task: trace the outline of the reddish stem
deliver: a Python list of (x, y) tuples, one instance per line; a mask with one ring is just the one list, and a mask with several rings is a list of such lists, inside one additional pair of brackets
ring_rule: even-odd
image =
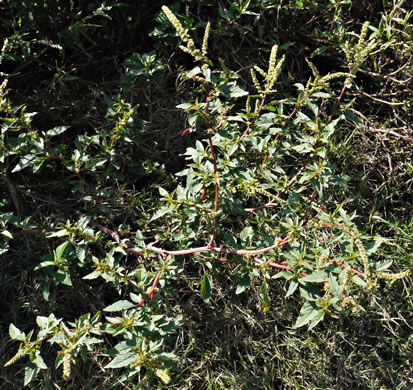
[(155, 300), (154, 299), (154, 292), (158, 283), (160, 276), (162, 271), (160, 270), (159, 270), (153, 283), (152, 288), (149, 294), (151, 301)]

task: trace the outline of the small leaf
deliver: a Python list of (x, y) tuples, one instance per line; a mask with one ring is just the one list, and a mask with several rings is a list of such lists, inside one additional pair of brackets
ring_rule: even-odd
[(115, 357), (109, 364), (104, 367), (106, 368), (119, 368), (127, 366), (136, 361), (138, 356), (132, 351), (129, 351), (131, 352), (125, 354), (121, 354)]
[(201, 295), (204, 302), (208, 303), (211, 297), (212, 283), (210, 276), (205, 273), (201, 284)]
[(318, 283), (326, 281), (328, 281), (328, 273), (327, 273), (324, 271), (317, 271), (319, 272), (315, 272), (303, 278), (299, 279), (300, 282), (309, 282)]
[(169, 193), (164, 189), (161, 187), (158, 188), (158, 189), (161, 196), (166, 197), (164, 198), (168, 198), (169, 197)]
[(381, 237), (378, 237), (376, 241), (370, 242), (366, 245), (365, 244), (366, 253), (368, 256), (373, 254), (377, 252), (378, 249), (384, 241), (385, 240)]
[(26, 337), (25, 333), (21, 331), (11, 323), (9, 326), (9, 334), (11, 338), (15, 340), (24, 341)]
[(104, 311), (111, 312), (113, 312), (125, 310), (135, 307), (136, 307), (136, 303), (132, 303), (126, 300), (121, 300), (105, 308)]
[(220, 85), (219, 89), (226, 98), (236, 98), (248, 95), (248, 92), (236, 85), (231, 85), (225, 84), (221, 86)]
[(289, 286), (289, 288), (285, 297), (287, 297), (293, 294), (297, 288), (299, 284), (297, 280), (292, 280)]
[(237, 295), (242, 293), (250, 287), (251, 281), (250, 276), (247, 274), (242, 277), (242, 278), (239, 282), (236, 289), (236, 293)]
[(327, 138), (334, 133), (335, 127), (338, 122), (341, 118), (336, 118), (338, 119), (333, 120), (325, 127), (324, 131), (327, 137)]
[(253, 236), (254, 231), (252, 227), (251, 226), (247, 226), (241, 231), (240, 236), (241, 241), (245, 244), (251, 244)]
[(309, 325), (308, 330), (310, 330), (314, 328), (319, 322), (323, 320), (325, 315), (324, 311), (320, 310), (319, 310), (317, 314), (312, 320), (310, 326)]
[(43, 287), (42, 294), (45, 300), (48, 301), (49, 301), (50, 293), (50, 283), (45, 283)]
[(165, 206), (161, 208), (157, 210), (157, 211), (152, 217), (150, 220), (151, 221), (153, 221), (161, 217), (167, 213), (168, 213), (169, 209), (167, 206)]
[(100, 270), (97, 270), (83, 277), (82, 279), (87, 280), (92, 280), (97, 278), (102, 274)]
[(337, 297), (341, 299), (342, 297), (342, 291), (337, 281), (337, 278), (330, 273), (328, 282), (329, 282), (331, 293), (332, 291), (333, 296)]
[(289, 271), (282, 271), (272, 276), (272, 279), (277, 279), (282, 277), (287, 280), (289, 280), (293, 278), (294, 277), (294, 273)]
[(356, 275), (355, 274), (352, 278), (352, 281), (357, 285), (363, 287), (367, 284), (366, 283), (360, 276)]
[(38, 368), (42, 369), (46, 369), (48, 368), (40, 354), (39, 350), (35, 355), (33, 359), (31, 360)]
[(59, 127), (55, 127), (47, 131), (46, 134), (52, 137), (53, 136), (55, 136), (61, 134), (67, 130), (70, 126), (57, 126)]
[(4, 242), (0, 242), (0, 255), (4, 254), (5, 253), (9, 250), (9, 246), (8, 243)]
[(40, 371), (40, 368), (39, 368), (34, 364), (30, 361), (26, 364), (24, 371), (25, 372), (24, 381), (24, 386), (27, 386), (37, 375)]
[(11, 239), (13, 239), (13, 237), (11, 233), (9, 231), (5, 230), (0, 233), (7, 237)]
[(295, 83), (294, 85), (298, 90), (303, 91), (305, 90), (305, 88), (303, 84), (299, 83)]
[(69, 243), (69, 241), (67, 241), (57, 247), (55, 251), (55, 261), (58, 262), (62, 260), (62, 258), (63, 254)]
[(381, 261), (376, 263), (374, 267), (375, 271), (379, 272), (387, 269), (393, 264), (393, 260), (389, 259), (391, 260), (387, 260)]
[(306, 143), (303, 143), (292, 147), (291, 149), (295, 150), (296, 151), (301, 154), (308, 153), (312, 152), (314, 149), (310, 144)]
[(35, 155), (30, 154), (23, 156), (19, 162), (11, 172), (13, 172), (11, 173), (17, 172), (25, 168), (33, 165), (37, 159), (37, 156)]
[(331, 97), (332, 95), (328, 93), (322, 92), (317, 92), (310, 95), (313, 97), (326, 98), (326, 99)]
[(269, 300), (268, 293), (268, 286), (265, 280), (264, 281), (261, 287), (260, 291), (263, 301), (263, 312), (265, 313), (270, 309), (271, 305), (270, 298)]
[(302, 307), (298, 318), (293, 328), (297, 328), (303, 326), (307, 324), (318, 316), (319, 314), (320, 309), (312, 302), (306, 302)]

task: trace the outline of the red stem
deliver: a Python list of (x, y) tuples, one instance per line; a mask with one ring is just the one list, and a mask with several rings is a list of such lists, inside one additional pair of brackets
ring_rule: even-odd
[(155, 300), (154, 299), (154, 292), (158, 283), (162, 270), (159, 270), (153, 283), (152, 288), (149, 294), (151, 301)]

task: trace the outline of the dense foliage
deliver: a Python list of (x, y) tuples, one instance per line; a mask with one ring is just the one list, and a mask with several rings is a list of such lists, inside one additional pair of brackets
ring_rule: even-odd
[(413, 63), (413, 9), (404, 1), (215, 1), (155, 3), (115, 1), (8, 1), (0, 3), (3, 34), (1, 55), (0, 224), (1, 283), (5, 314), (1, 321), (4, 388), (188, 388), (408, 388), (413, 385), (411, 276), (413, 245), (412, 79)]

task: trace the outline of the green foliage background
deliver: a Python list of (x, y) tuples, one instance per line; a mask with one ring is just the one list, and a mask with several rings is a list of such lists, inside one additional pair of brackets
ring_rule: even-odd
[[(0, 388), (82, 388), (273, 389), (408, 389), (413, 385), (412, 356), (412, 289), (413, 217), (412, 106), (413, 38), (412, 8), (408, 1), (231, 1), (167, 2), (198, 49), (202, 47), (206, 22), (211, 22), (207, 59), (202, 62), (212, 70), (211, 76), (177, 46), (186, 45), (161, 9), (165, 2), (87, 1), (23, 1), (0, 1), (3, 47), (1, 54), (1, 86), (0, 201), (0, 279), (3, 314), (0, 320)], [(289, 238), (279, 257), (258, 266), (250, 257), (206, 252), (201, 256), (171, 256), (151, 251), (149, 241), (169, 251), (206, 246), (212, 233), (217, 246), (236, 250), (269, 247), (264, 225), (276, 223), (276, 236)], [(371, 285), (357, 279), (350, 291), (356, 302), (345, 310), (333, 299), (342, 296), (345, 272), (337, 262), (305, 283), (302, 273), (321, 270), (320, 257), (338, 258), (363, 272), (363, 250), (368, 252), (372, 272), (406, 276), (371, 279)], [(349, 72), (347, 55), (353, 47), (353, 58), (368, 44), (356, 47), (364, 22), (371, 22), (365, 40), (377, 42), (359, 64), (353, 61), (354, 79), (335, 78), (307, 100), (308, 79)], [(261, 112), (253, 105), (263, 97), (249, 71), (255, 66), (267, 70), (272, 46), (278, 45), (277, 61), (285, 55), (285, 62)], [(220, 170), (226, 193), (220, 199), (219, 230), (214, 219), (215, 176), (202, 167), (213, 164), (205, 122), (211, 121), (217, 129), (227, 115), (225, 133), (214, 136)], [(272, 200), (282, 203), (274, 212), (262, 212), (248, 226), (244, 208), (255, 208)], [(28, 347), (27, 356), (4, 368), (19, 349), (19, 340)], [(321, 214), (321, 222), (304, 230), (302, 222)], [(203, 188), (206, 192), (205, 211), (197, 206)], [(323, 310), (316, 294), (329, 298)], [(309, 129), (320, 129), (315, 142)], [(251, 129), (244, 142), (240, 137), (247, 128)], [(205, 105), (208, 85), (211, 107)], [(263, 172), (261, 181), (249, 172)], [(318, 173), (322, 161), (326, 161), (324, 173)], [(270, 261), (288, 268), (271, 268)], [(318, 268), (305, 265), (309, 257)], [(269, 174), (259, 169), (267, 163)], [(230, 176), (240, 168), (237, 179)]]

